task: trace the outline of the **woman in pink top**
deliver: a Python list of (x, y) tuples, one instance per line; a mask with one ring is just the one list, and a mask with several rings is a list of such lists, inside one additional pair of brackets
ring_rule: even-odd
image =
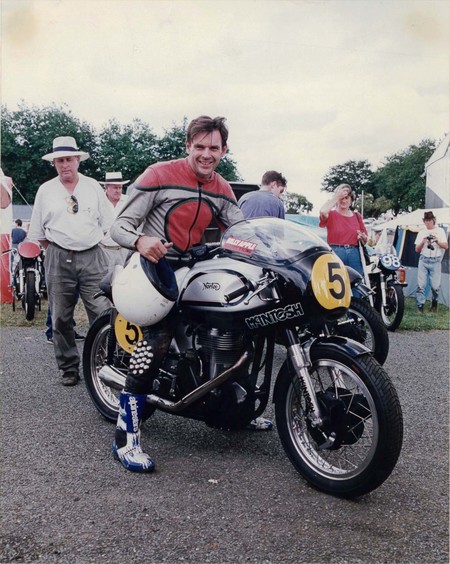
[(363, 269), (360, 256), (359, 247), (359, 241), (364, 245), (367, 241), (368, 235), (361, 216), (358, 212), (354, 212), (351, 207), (356, 197), (349, 184), (341, 184), (337, 188), (332, 198), (323, 205), (320, 211), (320, 227), (327, 227), (327, 241), (335, 253), (340, 257), (344, 264), (353, 268), (363, 275)]

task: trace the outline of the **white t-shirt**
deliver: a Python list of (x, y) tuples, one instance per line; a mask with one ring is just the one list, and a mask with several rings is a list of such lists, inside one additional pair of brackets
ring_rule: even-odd
[[(120, 212), (123, 208), (129, 196), (122, 194), (119, 201), (115, 207), (108, 199), (108, 202), (115, 218)], [(112, 247), (118, 247), (118, 243), (117, 243), (112, 239), (108, 229), (108, 231), (104, 237), (101, 242), (103, 246)]]
[(78, 213), (73, 213), (70, 195), (58, 177), (51, 180), (41, 185), (37, 192), (32, 214), (28, 235), (29, 239), (36, 240), (46, 239), (66, 249), (80, 251), (93, 247), (101, 241), (105, 233), (110, 227), (114, 219), (110, 204), (100, 184), (96, 180), (78, 173), (78, 182), (73, 193), (77, 200), (78, 206)]
[[(422, 241), (424, 237), (431, 236), (435, 236), (440, 243), (445, 243), (447, 239), (445, 232), (441, 227), (436, 226), (429, 230), (425, 228), (420, 230), (416, 238), (415, 242), (415, 246), (419, 245)], [(441, 258), (442, 260), (445, 250), (433, 243), (434, 250), (428, 249), (427, 242), (425, 242), (420, 254), (427, 258)]]

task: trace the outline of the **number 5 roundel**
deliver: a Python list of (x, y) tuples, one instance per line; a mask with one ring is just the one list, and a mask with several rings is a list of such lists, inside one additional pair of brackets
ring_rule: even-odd
[(351, 294), (351, 289), (349, 276), (346, 268), (338, 257), (334, 254), (324, 254), (319, 257), (314, 264), (312, 271), (311, 280), (313, 292), (320, 305), (326, 309), (330, 310), (342, 307), (347, 308), (350, 306)]
[(129, 323), (121, 314), (118, 314), (116, 318), (114, 327), (115, 331), (115, 335), (118, 343), (125, 351), (131, 354), (133, 351), (136, 345), (143, 337), (141, 328), (137, 325)]

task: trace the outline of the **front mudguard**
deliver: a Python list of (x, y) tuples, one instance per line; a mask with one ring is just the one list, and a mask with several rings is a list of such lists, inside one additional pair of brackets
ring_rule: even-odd
[(352, 357), (357, 357), (367, 353), (371, 354), (370, 349), (361, 343), (348, 338), (336, 335), (331, 336), (321, 336), (310, 340), (310, 341), (303, 345), (308, 357), (309, 362), (311, 358), (311, 351), (315, 346), (324, 344), (335, 350), (341, 350)]
[[(371, 353), (370, 349), (358, 342), (344, 337), (332, 335), (334, 336), (321, 336), (316, 338), (312, 338), (305, 342), (302, 342), (302, 347), (305, 353), (307, 362), (311, 364), (312, 351), (319, 345), (325, 345), (332, 350), (344, 352), (344, 353), (353, 358), (365, 355)], [(287, 364), (292, 375), (292, 366), (287, 358), (279, 370), (276, 380), (272, 397), (272, 402), (276, 397), (284, 366)]]

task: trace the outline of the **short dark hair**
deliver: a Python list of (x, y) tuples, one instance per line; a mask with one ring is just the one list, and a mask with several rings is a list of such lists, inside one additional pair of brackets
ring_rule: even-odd
[(282, 176), (282, 174), (276, 171), (271, 170), (264, 173), (261, 182), (262, 185), (268, 185), (272, 182), (276, 182), (279, 187), (280, 185), (286, 188), (287, 182), (286, 178)]
[(433, 212), (431, 211), (425, 211), (424, 214), (423, 221), (428, 220), (430, 220), (434, 222), (434, 225), (436, 222), (436, 217), (435, 217)]
[(19, 227), (22, 226), (22, 221), (21, 219), (17, 219), (15, 222)]
[(218, 130), (221, 136), (223, 147), (227, 145), (228, 136), (229, 132), (226, 123), (226, 118), (222, 117), (217, 117), (213, 118), (203, 115), (196, 118), (191, 121), (187, 129), (186, 141), (190, 143), (197, 134), (202, 132), (211, 133), (215, 130)]

